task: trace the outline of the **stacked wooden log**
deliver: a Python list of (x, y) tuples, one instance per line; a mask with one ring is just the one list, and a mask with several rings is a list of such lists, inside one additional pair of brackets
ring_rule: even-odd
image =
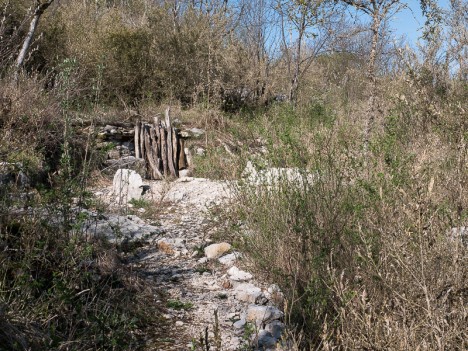
[(165, 117), (163, 122), (158, 116), (154, 118), (153, 124), (139, 121), (135, 127), (135, 136), (134, 140), (135, 146), (135, 157), (144, 159), (146, 164), (147, 172), (148, 177), (152, 179), (162, 179), (169, 176), (175, 177), (179, 177), (179, 170), (187, 168), (187, 163), (184, 148), (184, 139), (180, 137), (178, 129), (172, 126), (170, 115), (170, 107), (165, 110)]

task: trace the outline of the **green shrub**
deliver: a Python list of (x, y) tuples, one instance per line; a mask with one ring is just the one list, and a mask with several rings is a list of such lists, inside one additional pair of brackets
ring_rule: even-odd
[(103, 41), (103, 67), (104, 91), (110, 101), (117, 98), (122, 98), (126, 101), (131, 102), (137, 102), (142, 100), (145, 96), (147, 80), (151, 75), (151, 68), (149, 60), (150, 34), (145, 28), (139, 29), (128, 28), (121, 22), (121, 26), (109, 31)]
[[(125, 350), (136, 347), (136, 338), (132, 332), (140, 327), (145, 314), (134, 298), (142, 292), (135, 287), (126, 282), (125, 273), (115, 268), (107, 268), (112, 262), (107, 251), (112, 249), (96, 243), (86, 242), (82, 233), (57, 228), (57, 224), (51, 224), (51, 218), (62, 216), (57, 213), (42, 213), (48, 217), (25, 216), (21, 219), (12, 217), (3, 210), (1, 216), (2, 225), (0, 229), (1, 257), (0, 276), (1, 282), (0, 304), (2, 308), (0, 320), (0, 343), (11, 350), (31, 348), (38, 350), (60, 349), (72, 341), (76, 350), (103, 349), (118, 349)], [(8, 330), (16, 330), (16, 335), (9, 335)]]
[(22, 78), (18, 86), (9, 85), (7, 81), (0, 81), (4, 94), (16, 102), (2, 117), (0, 144), (0, 160), (8, 162), (31, 177), (38, 175), (29, 186), (18, 187), (14, 184), (0, 184), (0, 348), (10, 350), (57, 350), (73, 348), (73, 350), (121, 350), (138, 349), (142, 344), (137, 332), (158, 321), (158, 312), (146, 304), (144, 308), (139, 299), (149, 299), (136, 276), (119, 264), (116, 247), (85, 235), (81, 228), (87, 214), (79, 212), (76, 199), (82, 205), (89, 202), (86, 186), (95, 153), (90, 138), (83, 138), (74, 132), (72, 123), (74, 102), (76, 60), (65, 60), (60, 68), (58, 83), (55, 91), (45, 92), (41, 87), (42, 81)]

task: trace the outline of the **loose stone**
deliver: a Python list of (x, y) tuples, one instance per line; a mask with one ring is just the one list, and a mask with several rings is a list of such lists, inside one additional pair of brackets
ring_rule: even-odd
[(251, 322), (255, 322), (259, 324), (279, 319), (283, 317), (283, 313), (279, 310), (273, 306), (269, 306), (249, 305), (247, 312), (246, 320)]
[(230, 244), (223, 242), (225, 243), (213, 244), (208, 246), (204, 249), (205, 255), (208, 259), (215, 259), (219, 257), (225, 253), (230, 250), (231, 246)]
[(241, 281), (247, 281), (252, 279), (253, 278), (252, 274), (249, 273), (238, 269), (237, 267), (233, 266), (228, 271), (231, 280), (240, 282)]

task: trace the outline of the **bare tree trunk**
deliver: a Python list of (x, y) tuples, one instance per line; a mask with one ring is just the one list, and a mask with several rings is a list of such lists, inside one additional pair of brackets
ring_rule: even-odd
[(295, 63), (294, 74), (291, 83), (289, 100), (293, 103), (293, 106), (296, 106), (297, 98), (297, 93), (299, 86), (299, 81), (301, 61), (302, 43), (303, 36), (305, 31), (305, 14), (302, 14), (301, 25), (299, 29), (299, 33), (298, 40), (296, 48), (296, 52)]
[(358, 0), (341, 0), (341, 2), (353, 7), (362, 13), (366, 14), (372, 18), (372, 23), (371, 27), (372, 37), (371, 48), (369, 57), (368, 72), (367, 72), (369, 84), (369, 96), (364, 129), (364, 153), (366, 154), (368, 149), (370, 138), (374, 128), (375, 120), (377, 116), (377, 97), (378, 93), (377, 89), (376, 66), (378, 51), (379, 37), (382, 21), (388, 18), (390, 11), (394, 15), (407, 6), (401, 0), (370, 0), (366, 1)]
[(31, 44), (35, 32), (41, 16), (47, 8), (51, 5), (54, 0), (48, 0), (43, 3), (38, 0), (36, 2), (36, 7), (33, 13), (33, 16), (29, 28), (28, 32), (24, 40), (16, 61), (16, 68), (14, 80), (17, 81), (20, 72), (24, 64), (27, 52)]
[(180, 138), (179, 159), (179, 163), (178, 166), (179, 170), (187, 168), (187, 163), (185, 155), (185, 142), (183, 138)]
[(153, 167), (154, 179), (162, 179), (164, 178), (160, 170), (160, 164), (161, 164), (159, 156), (159, 150), (158, 139), (156, 135), (156, 128), (151, 126), (150, 129), (150, 133), (152, 149), (153, 160), (154, 164)]
[(381, 15), (379, 11), (373, 12), (372, 33), (372, 38), (371, 49), (369, 59), (368, 72), (368, 77), (370, 85), (370, 91), (367, 110), (367, 116), (365, 128), (364, 133), (364, 150), (367, 152), (371, 135), (374, 127), (374, 123), (376, 118), (377, 108), (377, 88), (376, 69), (377, 49), (379, 38), (379, 34), (381, 22)]
[(281, 6), (278, 6), (280, 12), (281, 24), (281, 37), (283, 46), (285, 51), (286, 51), (287, 69), (288, 77), (292, 76), (291, 75), (291, 52), (288, 44), (286, 38), (285, 19), (284, 20), (285, 15), (283, 10)]

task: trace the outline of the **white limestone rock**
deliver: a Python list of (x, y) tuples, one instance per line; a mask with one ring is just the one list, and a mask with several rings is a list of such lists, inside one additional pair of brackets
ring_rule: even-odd
[(82, 227), (82, 231), (84, 235), (94, 237), (106, 237), (110, 242), (143, 240), (147, 240), (161, 233), (160, 228), (146, 224), (142, 219), (134, 215), (123, 216), (115, 215), (109, 215), (105, 216), (85, 210), (81, 212), (87, 217), (83, 222)]
[(205, 134), (205, 132), (203, 129), (195, 128), (190, 128), (192, 129), (187, 129), (180, 132), (179, 133), (181, 137), (186, 138), (199, 138)]
[(246, 316), (246, 320), (250, 322), (255, 322), (257, 325), (279, 319), (283, 317), (283, 312), (276, 308), (272, 306), (249, 305), (247, 311)]
[(251, 280), (253, 278), (252, 274), (249, 273), (238, 269), (235, 265), (228, 270), (228, 274), (229, 274), (231, 280), (236, 281), (238, 282)]
[(254, 304), (260, 296), (262, 296), (262, 292), (260, 288), (250, 283), (244, 283), (240, 284), (234, 288), (235, 296), (237, 300), (246, 302)]
[(227, 243), (223, 242), (224, 243), (213, 244), (206, 247), (205, 247), (204, 251), (205, 255), (208, 259), (215, 259), (221, 256), (225, 253), (231, 249), (231, 245)]
[(241, 319), (237, 321), (233, 324), (234, 328), (238, 329), (242, 329), (245, 325), (246, 324), (246, 320), (245, 319)]
[(116, 197), (117, 202), (120, 204), (125, 204), (133, 199), (137, 200), (141, 199), (143, 192), (143, 182), (141, 177), (138, 173), (133, 170), (127, 169), (118, 169), (114, 176), (113, 183), (113, 193)]
[(226, 266), (233, 266), (238, 257), (240, 257), (240, 253), (234, 252), (229, 254), (228, 254), (221, 257), (218, 260), (220, 263)]

